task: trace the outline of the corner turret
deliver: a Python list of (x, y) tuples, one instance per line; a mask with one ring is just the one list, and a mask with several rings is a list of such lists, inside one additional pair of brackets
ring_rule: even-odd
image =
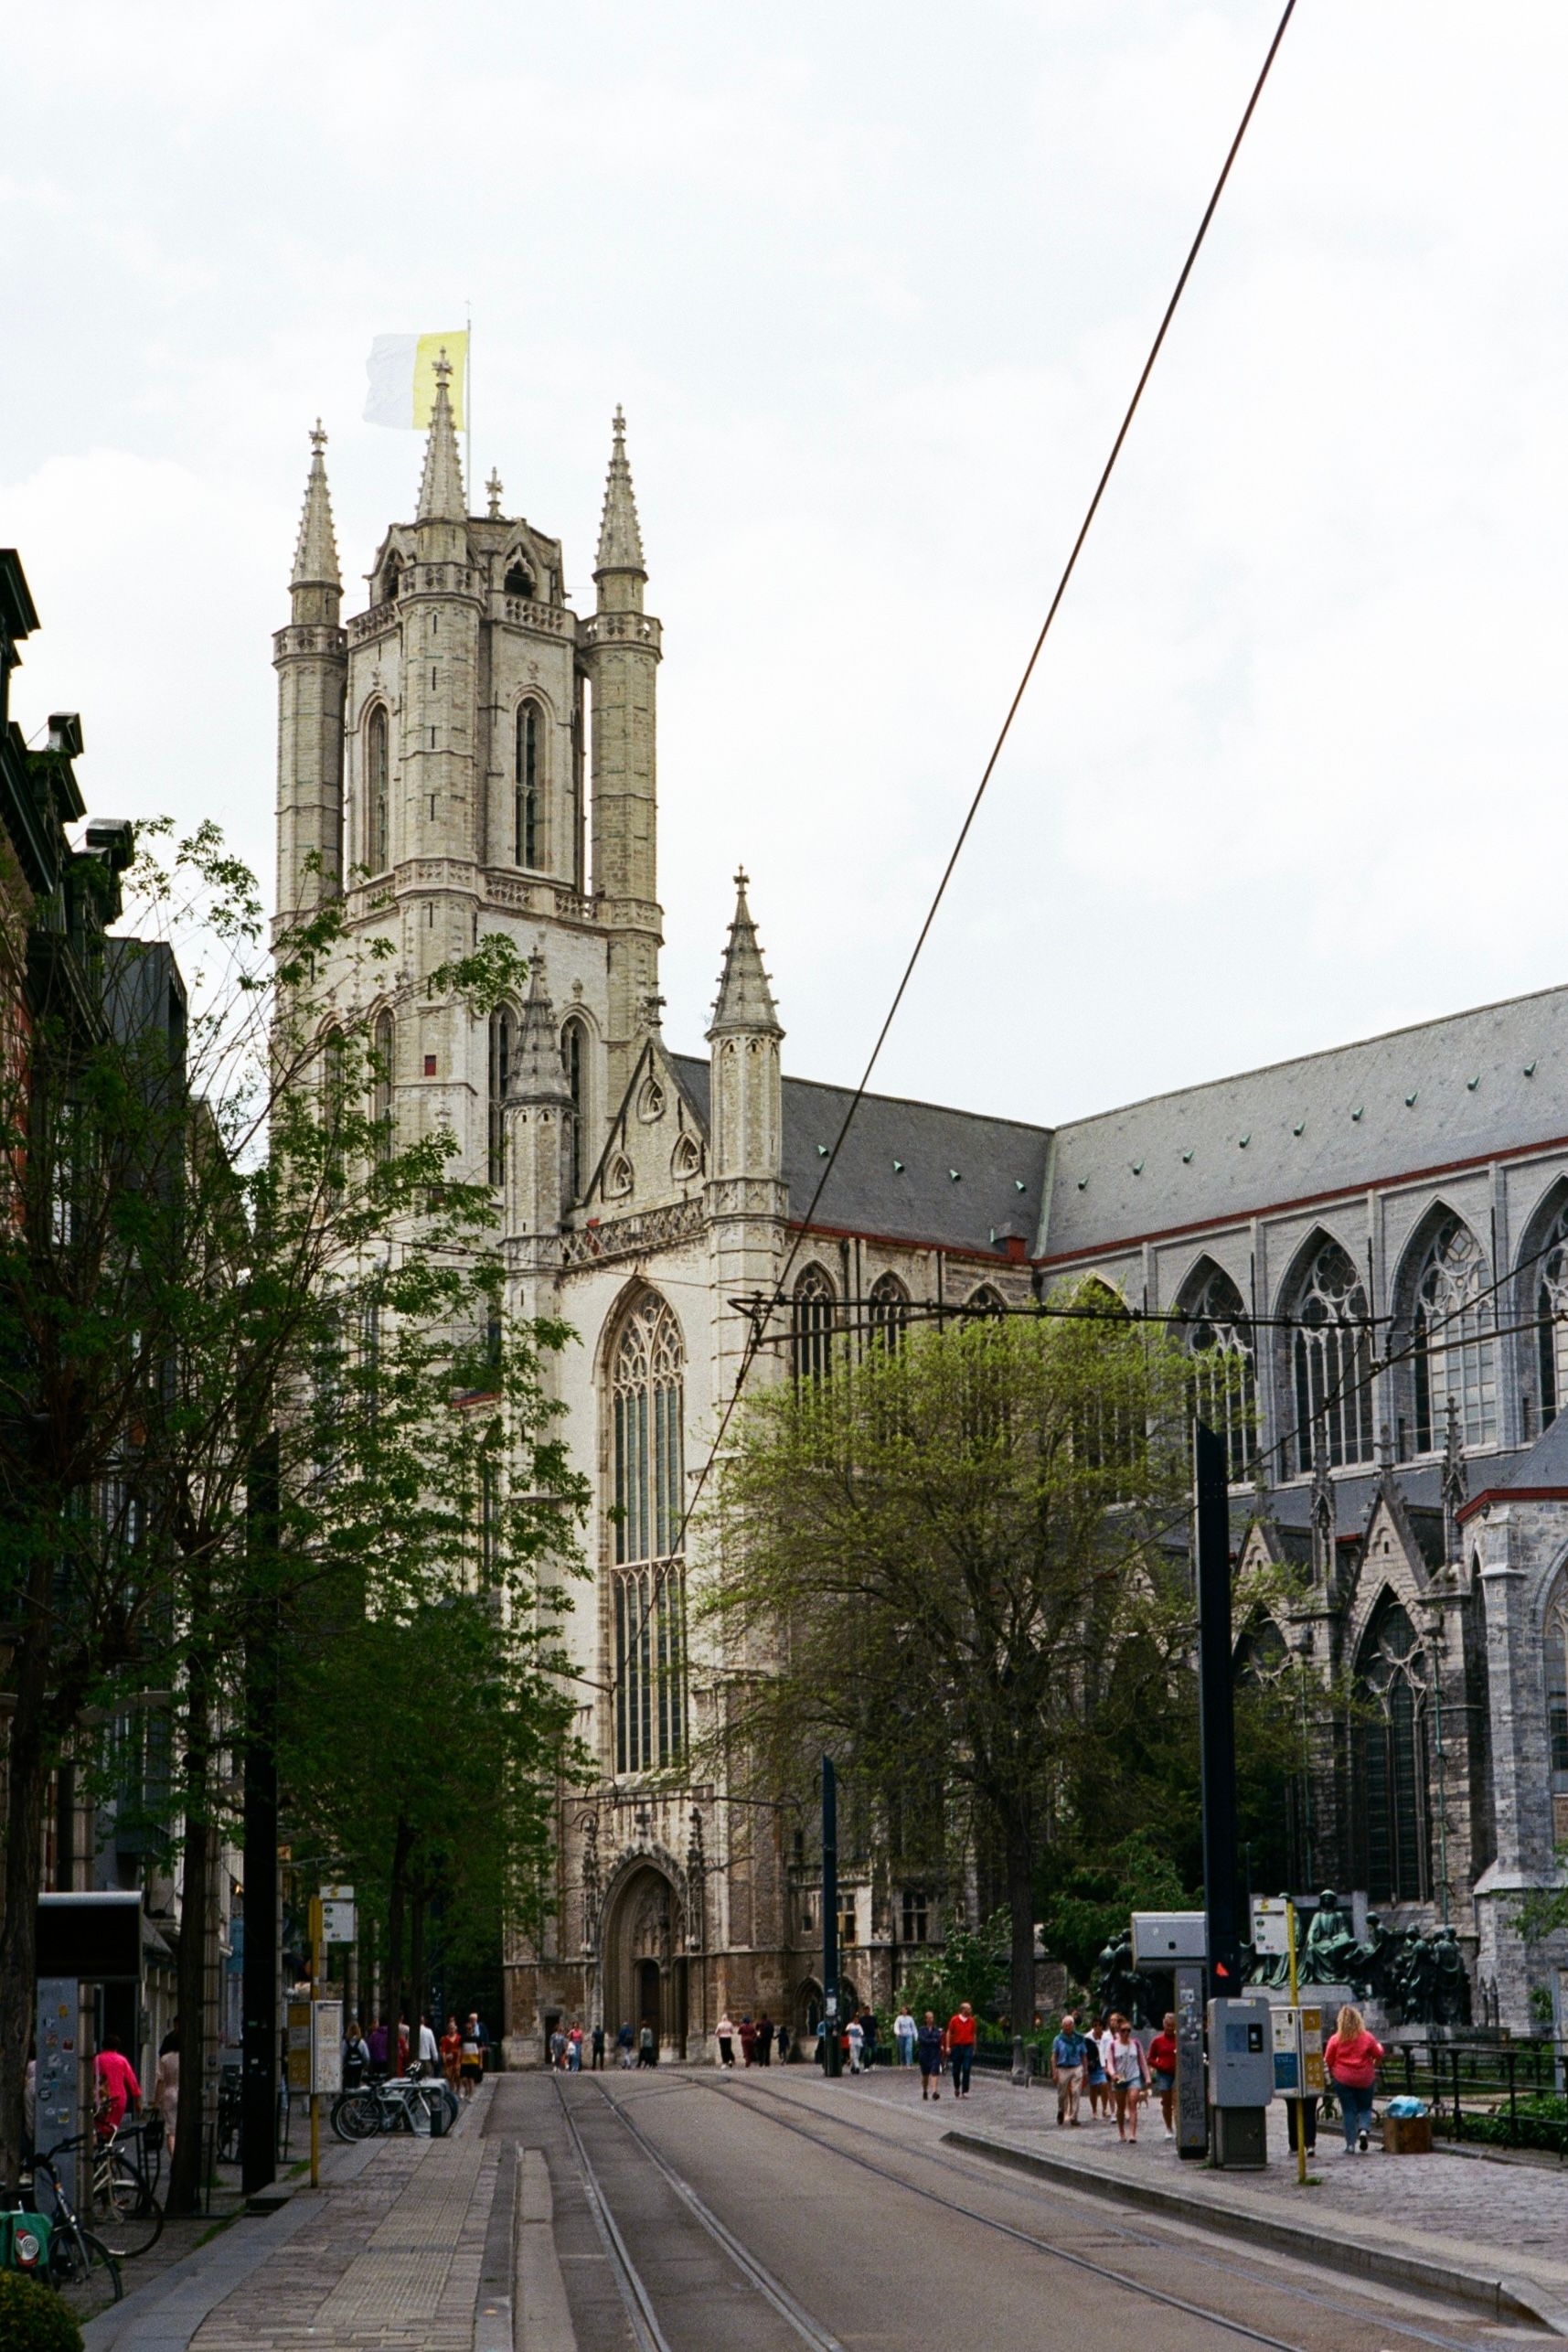
[(345, 864), (343, 770), (344, 703), (347, 675), (347, 638), (339, 621), (342, 590), (324, 457), (326, 436), (318, 419), (310, 434), (312, 456), (290, 585), (292, 624), (274, 635), (274, 664), (279, 679), (279, 755), (278, 787), (279, 858), (277, 924), (282, 927), (307, 914), (342, 885)]
[(542, 955), (535, 954), (506, 1104), (506, 1240), (535, 1256), (554, 1254), (569, 1192), (569, 1162), (572, 1106), (555, 1018), (545, 978)]
[(714, 1179), (750, 1178), (777, 1181), (782, 1174), (782, 1094), (780, 1046), (783, 1035), (746, 898), (747, 876), (742, 869), (736, 876), (737, 899), (713, 1018), (707, 1034), (712, 1048), (711, 1111), (711, 1171)]

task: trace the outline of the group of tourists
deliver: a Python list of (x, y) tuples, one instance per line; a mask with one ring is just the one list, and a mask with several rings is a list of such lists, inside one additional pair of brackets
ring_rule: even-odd
[(1161, 2029), (1145, 2047), (1124, 2012), (1111, 2012), (1088, 2021), (1087, 2029), (1081, 2029), (1073, 2013), (1064, 2014), (1051, 2047), (1051, 2078), (1057, 2090), (1057, 2128), (1078, 2127), (1084, 2121), (1079, 2111), (1082, 2099), (1087, 2098), (1090, 2121), (1115, 2119), (1120, 2141), (1136, 2143), (1141, 2102), (1151, 2091), (1159, 2098), (1166, 2139), (1174, 2137), (1174, 2099), (1177, 2058), (1174, 2014), (1166, 2014)]
[(452, 2089), (465, 2100), (472, 2098), (484, 2076), (490, 2038), (475, 2010), (471, 2010), (461, 2026), (456, 2013), (451, 2013), (439, 2040), (428, 2014), (422, 2015), (415, 2035), (405, 2017), (398, 2020), (395, 2035), (385, 2018), (378, 2018), (365, 2036), (357, 2018), (350, 2019), (342, 2043), (345, 2085), (385, 2079), (395, 2071), (400, 2079), (407, 2075), (412, 2063), (423, 2074), (441, 2072)]
[(715, 2031), (720, 2069), (733, 2069), (737, 2045), (744, 2067), (771, 2065), (775, 2049), (780, 2064), (787, 2062), (792, 2046), (789, 2027), (783, 2022), (774, 2025), (764, 2009), (754, 2020), (749, 2012), (744, 2013), (738, 2027), (725, 2011)]

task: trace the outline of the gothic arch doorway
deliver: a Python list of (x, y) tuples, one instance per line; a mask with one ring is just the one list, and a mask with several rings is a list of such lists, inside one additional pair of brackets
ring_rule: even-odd
[(611, 1895), (603, 1939), (603, 1993), (606, 2033), (613, 2039), (623, 2024), (629, 2024), (636, 2037), (645, 2022), (654, 2026), (660, 2058), (683, 2060), (687, 2054), (687, 1974), (683, 1905), (675, 1883), (660, 1866), (648, 1861), (635, 1866)]

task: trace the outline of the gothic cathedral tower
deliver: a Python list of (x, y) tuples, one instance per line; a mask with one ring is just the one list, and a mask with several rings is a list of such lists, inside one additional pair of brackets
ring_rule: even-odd
[(414, 521), (389, 529), (370, 568), (368, 606), (340, 626), (341, 589), (319, 426), (316, 430), (291, 590), (293, 620), (274, 639), (279, 684), (278, 904), (281, 920), (308, 910), (324, 889), (347, 892), (350, 950), (371, 936), (391, 941), (381, 1030), (390, 1045), (399, 1131), (411, 1138), (446, 1124), (458, 1138), (464, 1171), (500, 1181), (506, 1101), (523, 1032), (523, 1007), (476, 1023), (454, 998), (427, 993), (428, 976), (496, 931), (541, 970), (529, 1016), (534, 1031), (551, 1006), (563, 1058), (562, 1194), (557, 1219), (582, 1190), (652, 1014), (661, 935), (656, 881), (655, 685), (661, 626), (642, 609), (646, 577), (621, 413), (616, 412), (595, 576), (596, 612), (581, 621), (567, 604), (561, 544), (502, 509), (502, 484), (492, 475), (485, 516), (469, 516), (443, 356)]

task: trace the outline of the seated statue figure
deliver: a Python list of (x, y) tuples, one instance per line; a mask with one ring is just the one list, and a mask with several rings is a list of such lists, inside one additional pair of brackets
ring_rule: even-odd
[(1316, 1984), (1350, 1983), (1360, 1951), (1349, 1914), (1340, 1908), (1335, 1891), (1324, 1888), (1307, 1935), (1298, 1972), (1300, 1982)]
[(1386, 2004), (1392, 1998), (1394, 1987), (1396, 1962), (1403, 1946), (1400, 1935), (1385, 1928), (1378, 1913), (1368, 1911), (1366, 1937), (1351, 1959), (1349, 1981), (1359, 1998), (1363, 1999), (1370, 1995)]

